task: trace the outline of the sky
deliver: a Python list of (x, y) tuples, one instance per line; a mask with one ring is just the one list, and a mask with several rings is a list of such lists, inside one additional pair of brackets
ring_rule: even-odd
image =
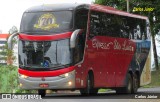
[(30, 7), (38, 5), (47, 4), (65, 3), (89, 3), (89, 4), (94, 0), (1, 0), (0, 5), (0, 34), (1, 32), (4, 33), (8, 33), (9, 29), (13, 27), (11, 26), (15, 26), (19, 29), (21, 18), (24, 11)]

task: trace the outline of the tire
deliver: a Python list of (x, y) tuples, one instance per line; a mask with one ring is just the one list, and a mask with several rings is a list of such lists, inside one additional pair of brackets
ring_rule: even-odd
[(133, 95), (135, 92), (136, 94), (139, 86), (139, 80), (136, 74), (133, 76), (133, 82), (132, 91)]
[(38, 95), (41, 95), (41, 97), (45, 97), (46, 93), (46, 90), (41, 89), (39, 90), (38, 91)]
[(90, 95), (96, 95), (98, 93), (98, 89), (93, 88), (94, 86), (94, 79), (90, 76), (92, 75), (88, 75), (87, 77), (86, 88), (85, 89), (81, 89), (80, 91), (81, 95), (84, 95), (82, 96), (87, 95), (87, 96)]
[(132, 84), (133, 86), (132, 82), (133, 83), (131, 75), (128, 73), (127, 75), (128, 79), (127, 82), (127, 86), (126, 86), (124, 91), (126, 92), (124, 93), (130, 94), (132, 91)]
[(91, 93), (89, 94), (93, 95), (97, 95), (98, 91), (98, 89), (96, 88), (92, 88), (91, 91)]
[(123, 94), (130, 94), (132, 92), (132, 88), (133, 84), (132, 86), (133, 81), (132, 83), (132, 78), (130, 74), (128, 72), (127, 76), (127, 80), (126, 87), (124, 87), (116, 89), (116, 93), (120, 94), (118, 93)]

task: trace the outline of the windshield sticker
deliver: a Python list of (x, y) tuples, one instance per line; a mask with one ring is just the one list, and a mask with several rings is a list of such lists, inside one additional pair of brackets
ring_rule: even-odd
[(53, 28), (59, 28), (59, 26), (60, 25), (56, 24), (56, 19), (53, 14), (47, 13), (48, 14), (44, 14), (41, 16), (40, 17), (38, 21), (38, 24), (34, 24), (34, 27), (38, 29), (47, 30), (49, 30)]

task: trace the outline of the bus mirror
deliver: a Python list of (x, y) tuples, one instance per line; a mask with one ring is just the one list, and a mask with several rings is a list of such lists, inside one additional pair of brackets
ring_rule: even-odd
[(17, 32), (15, 33), (10, 36), (9, 37), (7, 41), (8, 46), (8, 50), (9, 48), (11, 51), (12, 47), (12, 39), (20, 33)]
[(78, 29), (74, 31), (71, 36), (70, 41), (70, 46), (71, 48), (75, 48), (76, 44), (76, 40), (77, 36), (81, 29)]

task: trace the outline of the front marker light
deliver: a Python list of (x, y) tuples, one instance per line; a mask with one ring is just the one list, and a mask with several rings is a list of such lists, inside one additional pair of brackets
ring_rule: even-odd
[(20, 75), (20, 77), (26, 79), (24, 78), (28, 78), (28, 76), (24, 75)]
[(21, 83), (18, 85), (21, 87), (24, 85)]
[(63, 78), (66, 78), (71, 76), (74, 75), (75, 71), (73, 71), (60, 75), (59, 76)]
[(67, 73), (66, 73), (59, 76), (65, 78), (67, 77), (71, 74)]
[(67, 73), (63, 76), (68, 77), (69, 75), (69, 73)]

